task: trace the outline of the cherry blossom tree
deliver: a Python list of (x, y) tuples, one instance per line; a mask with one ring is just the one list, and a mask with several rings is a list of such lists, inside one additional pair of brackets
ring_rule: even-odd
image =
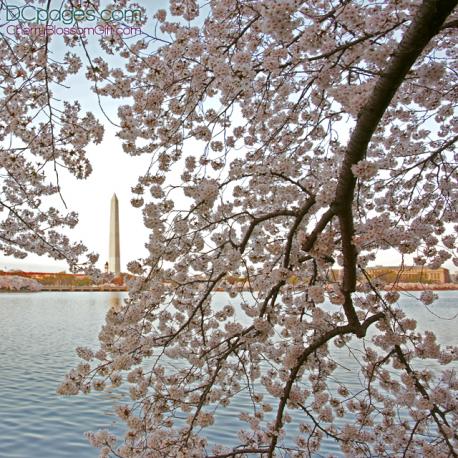
[[(83, 52), (65, 55), (65, 63), (52, 62), (47, 52), (49, 39), (4, 41), (2, 65), (3, 91), (2, 132), (19, 140), (21, 146), (4, 150), (4, 208), (10, 212), (2, 224), (2, 238), (9, 250), (44, 251), (48, 242), (72, 258), (81, 251), (53, 233), (48, 241), (40, 225), (73, 224), (75, 218), (40, 211), (39, 196), (59, 192), (59, 185), (48, 186), (36, 163), (51, 165), (51, 176), (61, 164), (83, 178), (91, 169), (83, 153), (88, 143), (101, 139), (101, 127), (91, 115), (80, 116), (78, 104), (69, 102), (55, 110), (49, 85), (62, 83), (68, 73), (80, 71), (83, 59), (96, 96), (120, 99), (118, 135), (127, 154), (151, 156), (151, 166), (134, 186), (132, 204), (141, 209), (149, 233), (147, 258), (130, 262), (129, 297), (123, 307), (110, 310), (100, 336), (100, 349), (78, 348), (82, 362), (68, 374), (58, 391), (68, 394), (128, 385), (131, 401), (115, 410), (128, 429), (121, 443), (107, 431), (88, 434), (91, 442), (101, 449), (101, 456), (140, 457), (307, 457), (319, 452), (324, 439), (334, 441), (346, 456), (446, 457), (458, 455), (456, 347), (438, 345), (435, 334), (417, 332), (416, 322), (397, 306), (399, 295), (368, 275), (365, 267), (387, 248), (414, 259), (416, 264), (437, 267), (453, 257), (455, 245), (457, 155), (454, 150), (458, 137), (456, 59), (456, 0), (314, 1), (170, 0), (169, 11), (157, 10), (139, 39), (128, 41), (114, 35), (99, 40), (104, 55), (92, 56), (86, 39), (65, 37), (67, 44)], [(231, 445), (209, 444), (205, 431), (243, 391), (251, 399), (239, 416), (245, 427), (234, 434)], [(336, 382), (336, 351), (359, 344), (360, 390)], [(227, 291), (227, 303), (216, 305), (214, 292)], [(427, 367), (431, 359), (445, 366), (442, 372)], [(420, 296), (427, 305), (435, 299), (430, 290)], [(124, 61), (120, 67), (113, 64), (115, 55)], [(113, 7), (126, 7), (130, 3), (120, 0)], [(43, 118), (38, 127), (33, 112)]]
[(7, 276), (0, 276), (0, 290), (19, 291), (23, 290), (30, 291), (40, 291), (42, 288), (42, 286), (37, 280), (16, 275), (9, 275)]
[[(59, 174), (64, 168), (79, 179), (87, 177), (91, 170), (90, 164), (85, 157), (85, 147), (91, 142), (100, 143), (103, 133), (103, 126), (89, 113), (82, 115), (78, 101), (67, 100), (62, 103), (55, 94), (57, 88), (65, 86), (66, 79), (80, 70), (81, 62), (74, 53), (66, 52), (61, 62), (56, 60), (49, 48), (51, 37), (43, 34), (28, 35), (17, 31), (14, 35), (3, 23), (0, 32), (0, 73), (1, 95), (0, 125), (2, 190), (0, 196), (0, 211), (2, 215), (0, 226), (0, 248), (4, 254), (24, 258), (28, 253), (47, 254), (56, 259), (65, 259), (72, 265), (76, 264), (80, 255), (87, 250), (81, 243), (72, 243), (62, 230), (66, 227), (74, 227), (78, 222), (77, 213), (70, 211), (63, 215), (53, 197), (57, 197), (65, 204), (60, 191)], [(0, 7), (2, 19), (8, 5), (2, 1)]]

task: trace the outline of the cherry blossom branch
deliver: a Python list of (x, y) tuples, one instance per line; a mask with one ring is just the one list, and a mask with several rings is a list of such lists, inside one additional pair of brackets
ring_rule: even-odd
[(268, 458), (273, 458), (278, 439), (278, 435), (283, 425), (283, 420), (284, 410), (290, 396), (291, 390), (299, 374), (300, 369), (305, 363), (311, 354), (335, 337), (351, 333), (356, 335), (361, 338), (365, 336), (367, 330), (370, 325), (384, 318), (385, 314), (380, 312), (368, 318), (359, 325), (351, 324), (337, 327), (317, 338), (308, 346), (300, 356), (296, 365), (291, 370), (280, 400), (275, 421), (274, 430), (277, 434), (273, 434), (269, 448)]
[[(457, 457), (458, 455), (452, 443), (451, 443), (447, 434), (444, 430), (444, 423), (449, 429), (450, 426), (447, 420), (446, 415), (435, 403), (433, 407), (430, 411), (450, 451), (450, 456)], [(423, 386), (416, 375), (414, 370), (411, 367), (407, 359), (399, 345), (395, 345), (394, 350), (399, 360), (402, 364), (409, 375), (413, 378), (416, 388), (421, 394), (425, 399), (430, 400), (430, 397), (427, 391)], [(455, 432), (453, 436), (456, 439), (458, 439), (458, 434)], [(438, 416), (440, 416), (442, 420), (440, 423)]]
[(370, 140), (382, 117), (408, 72), (429, 42), (440, 30), (441, 26), (458, 2), (450, 0), (441, 2), (435, 1), (424, 1), (418, 10), (411, 24), (405, 33), (397, 49), (377, 82), (371, 95), (360, 113), (355, 127), (349, 141), (340, 173), (336, 193), (335, 204), (338, 208), (339, 221), (342, 237), (342, 246), (344, 261), (344, 269), (342, 291), (345, 297), (344, 308), (349, 322), (357, 325), (359, 321), (354, 310), (351, 295), (355, 291), (356, 283), (356, 266), (357, 252), (352, 239), (354, 232), (352, 204), (356, 180), (351, 168), (365, 157)]
[(205, 458), (227, 458), (241, 456), (247, 454), (258, 454), (261, 456), (266, 453), (268, 453), (269, 449), (261, 447), (257, 448), (252, 447), (250, 448), (246, 448), (242, 446), (237, 450), (227, 453), (213, 455), (209, 455)]

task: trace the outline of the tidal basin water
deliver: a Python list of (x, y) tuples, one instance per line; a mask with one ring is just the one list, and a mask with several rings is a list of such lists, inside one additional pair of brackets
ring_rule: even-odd
[[(117, 433), (120, 427), (115, 418), (110, 412), (113, 405), (119, 402), (120, 395), (115, 393), (92, 393), (86, 396), (64, 397), (56, 395), (56, 388), (66, 372), (78, 361), (74, 351), (77, 346), (96, 347), (98, 334), (108, 308), (121, 302), (125, 293), (63, 293), (43, 292), (39, 293), (0, 293), (0, 458), (74, 458), (97, 457), (98, 451), (89, 446), (83, 432), (106, 428)], [(403, 309), (418, 321), (420, 329), (430, 329), (436, 332), (442, 344), (458, 345), (458, 291), (439, 292), (439, 300), (429, 307), (431, 313), (412, 296), (404, 295), (400, 302)], [(239, 410), (246, 402), (243, 396), (218, 415), (214, 426), (208, 434), (209, 441), (234, 445), (229, 442), (241, 425), (237, 419)], [(341, 354), (342, 369), (338, 375), (341, 382), (354, 383), (355, 361), (343, 350)], [(231, 299), (223, 293), (218, 293), (213, 300), (220, 305), (230, 302), (235, 305), (237, 299)], [(338, 449), (330, 443), (326, 450), (338, 455)]]

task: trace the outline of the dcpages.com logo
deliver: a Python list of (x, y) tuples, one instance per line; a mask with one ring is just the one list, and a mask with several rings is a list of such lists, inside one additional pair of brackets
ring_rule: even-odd
[[(8, 34), (43, 35), (65, 35), (69, 34), (86, 35), (106, 35), (110, 34), (129, 35), (136, 35), (142, 32), (140, 27), (128, 25), (143, 23), (143, 10), (138, 8), (114, 9), (106, 9), (98, 10), (90, 8), (43, 9), (29, 4), (22, 6), (3, 4), (0, 10), (0, 19), (6, 21), (6, 30)], [(59, 27), (59, 23), (65, 26), (74, 25), (71, 27)], [(83, 26), (83, 23), (89, 23), (90, 27)]]

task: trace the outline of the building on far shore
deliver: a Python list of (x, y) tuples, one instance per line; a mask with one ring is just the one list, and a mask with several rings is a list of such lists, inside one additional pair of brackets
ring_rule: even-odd
[[(387, 283), (414, 283), (437, 284), (442, 284), (451, 283), (451, 276), (449, 270), (446, 268), (431, 269), (423, 266), (378, 266), (366, 268), (366, 272), (371, 279), (380, 279)], [(336, 280), (340, 280), (342, 276), (343, 270), (332, 270), (332, 277)]]

